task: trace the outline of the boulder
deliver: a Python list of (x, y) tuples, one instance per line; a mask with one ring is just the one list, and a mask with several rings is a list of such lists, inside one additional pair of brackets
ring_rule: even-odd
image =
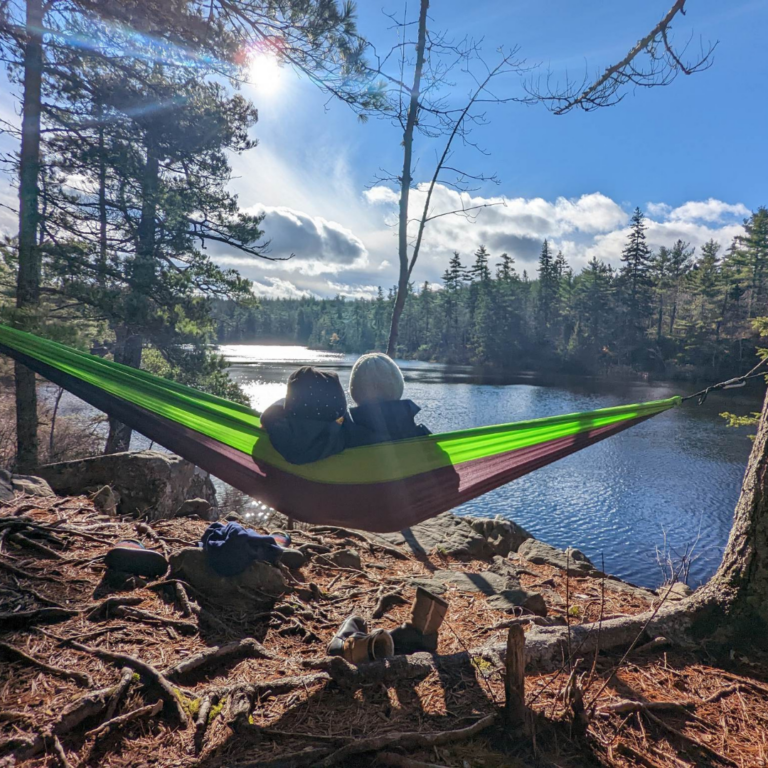
[(359, 570), (362, 568), (362, 565), (359, 553), (354, 549), (342, 549), (327, 555), (327, 558), (336, 565), (341, 568), (347, 568)]
[(593, 575), (596, 569), (589, 559), (577, 549), (570, 548), (566, 551), (560, 550), (536, 539), (529, 538), (518, 547), (517, 554), (532, 563), (541, 565), (546, 564), (566, 571), (571, 575)]
[(484, 537), (495, 554), (505, 557), (511, 552), (516, 552), (523, 542), (532, 537), (526, 530), (514, 522), (498, 516), (494, 518), (464, 517), (462, 519), (468, 522), (472, 529)]
[(246, 611), (251, 612), (270, 605), (288, 590), (287, 584), (280, 570), (266, 562), (255, 561), (244, 571), (236, 576), (221, 576), (209, 566), (207, 554), (200, 548), (185, 548), (170, 556), (171, 577), (183, 580), (210, 599)]
[(209, 500), (202, 498), (194, 498), (183, 501), (176, 511), (173, 517), (197, 517), (203, 520), (214, 520), (218, 518), (218, 510), (213, 506)]
[(203, 499), (214, 505), (216, 501), (215, 490), (208, 474), (178, 456), (154, 451), (120, 453), (46, 465), (39, 468), (39, 473), (57, 493), (64, 495), (80, 495), (88, 490), (109, 485), (118, 496), (117, 511), (119, 515), (146, 515), (151, 519), (172, 518), (183, 502), (188, 499)]
[(56, 495), (47, 481), (41, 477), (24, 475), (11, 475), (11, 483), (13, 491), (32, 496), (45, 497), (52, 497)]
[(418, 555), (435, 552), (456, 558), (484, 559), (490, 557), (495, 551), (483, 534), (477, 532), (470, 523), (471, 518), (458, 517), (447, 511), (435, 517), (397, 533), (387, 533), (378, 535), (390, 544), (401, 547)]

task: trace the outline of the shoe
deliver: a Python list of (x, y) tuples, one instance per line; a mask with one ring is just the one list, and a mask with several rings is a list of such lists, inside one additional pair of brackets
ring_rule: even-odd
[(418, 586), (416, 596), (412, 608), (410, 621), (403, 624), (390, 632), (395, 648), (395, 654), (400, 655), (423, 651), (433, 653), (437, 651), (438, 637), (438, 631), (445, 617), (448, 607), (448, 602)]
[(412, 607), (411, 624), (425, 635), (437, 633), (447, 612), (448, 602), (423, 588), (418, 586), (415, 600)]
[(353, 615), (345, 621), (329, 644), (327, 650), (328, 655), (335, 656), (341, 656), (347, 661), (355, 665), (392, 657), (394, 653), (394, 643), (390, 633), (385, 630), (376, 630), (369, 634), (367, 630), (367, 624), (363, 618)]
[(275, 531), (269, 534), (274, 540), (277, 545), (283, 548), (289, 548), (291, 544), (291, 537), (288, 533), (281, 531)]
[(154, 550), (147, 549), (138, 540), (122, 540), (106, 554), (104, 562), (108, 569), (141, 576), (158, 577), (164, 575), (168, 567), (168, 562), (162, 554)]

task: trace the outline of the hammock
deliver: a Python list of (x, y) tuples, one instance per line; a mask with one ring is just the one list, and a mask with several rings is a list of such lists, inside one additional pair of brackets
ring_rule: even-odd
[(294, 518), (312, 524), (328, 524), (380, 532), (401, 530), (443, 512), (680, 404), (681, 397), (507, 424), (475, 428), (356, 448), (311, 464), (293, 465), (285, 461), (272, 447), (255, 411), (247, 407), (141, 371), (6, 326), (0, 325), (0, 351), (161, 445), (249, 495)]

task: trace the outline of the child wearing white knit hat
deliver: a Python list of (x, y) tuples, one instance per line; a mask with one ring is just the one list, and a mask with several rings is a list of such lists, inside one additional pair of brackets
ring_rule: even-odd
[(349, 447), (429, 435), (430, 431), (423, 425), (416, 424), (414, 420), (420, 409), (412, 400), (401, 400), (404, 390), (404, 378), (397, 364), (388, 356), (382, 353), (370, 353), (362, 356), (356, 361), (351, 373), (349, 391), (357, 406), (350, 410), (351, 422), (347, 430), (347, 446)]

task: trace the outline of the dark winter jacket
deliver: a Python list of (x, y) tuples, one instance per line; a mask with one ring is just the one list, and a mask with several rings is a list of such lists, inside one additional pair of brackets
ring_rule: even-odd
[(283, 550), (272, 536), (261, 535), (236, 523), (226, 523), (214, 522), (206, 529), (200, 543), (208, 557), (209, 564), (221, 576), (234, 576), (242, 572), (253, 562), (257, 560), (272, 563), (278, 562)]
[(285, 408), (285, 400), (280, 400), (265, 410), (261, 417), (262, 426), (266, 429), (273, 447), (289, 462), (295, 464), (310, 463), (339, 453), (345, 449), (344, 416), (334, 420), (312, 419), (294, 416)]
[(432, 434), (425, 426), (415, 423), (414, 419), (421, 409), (412, 400), (398, 400), (366, 404), (350, 409), (350, 422), (345, 427), (347, 448), (422, 436)]

